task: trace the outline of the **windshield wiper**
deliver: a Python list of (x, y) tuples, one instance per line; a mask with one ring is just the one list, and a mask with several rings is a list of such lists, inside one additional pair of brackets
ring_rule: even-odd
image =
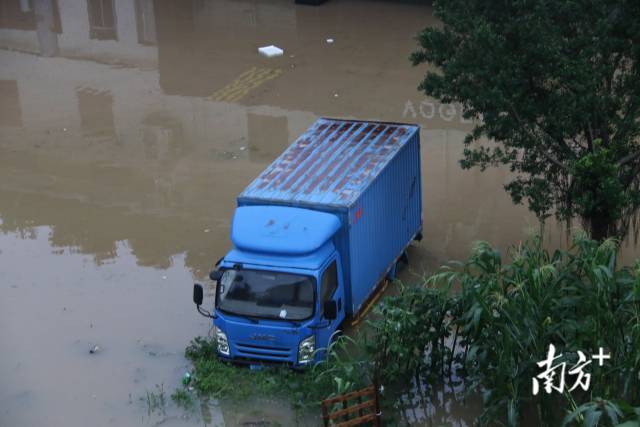
[(301, 323), (297, 321), (284, 318), (276, 317), (277, 316), (255, 317), (247, 315), (237, 315), (239, 316), (247, 318), (249, 320), (254, 323), (259, 323), (259, 320), (273, 320), (289, 322), (293, 324), (293, 325), (297, 327), (301, 326)]
[(238, 316), (244, 317), (251, 321), (253, 323), (259, 323), (259, 318), (247, 315), (240, 315)]
[(269, 318), (274, 320), (287, 322), (291, 323), (295, 326), (297, 327), (301, 326), (301, 322), (295, 320), (284, 318), (274, 316), (270, 316)]
[(269, 316), (261, 317), (249, 315), (248, 314), (238, 313), (222, 309), (218, 307), (221, 311), (227, 314), (240, 317), (245, 318), (253, 323), (259, 323), (260, 320), (273, 320), (289, 322), (293, 324), (294, 326), (298, 327), (302, 325), (301, 321), (284, 318), (279, 317), (275, 316)]

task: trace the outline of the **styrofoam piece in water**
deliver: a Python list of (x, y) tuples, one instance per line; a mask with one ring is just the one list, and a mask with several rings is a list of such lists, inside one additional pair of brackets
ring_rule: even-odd
[(282, 56), (284, 52), (284, 50), (273, 45), (269, 45), (271, 46), (260, 47), (258, 50), (259, 53), (264, 56), (269, 58), (278, 56)]

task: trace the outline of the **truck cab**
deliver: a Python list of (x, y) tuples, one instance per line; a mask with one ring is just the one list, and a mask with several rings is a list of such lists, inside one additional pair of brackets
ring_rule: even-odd
[(344, 288), (341, 259), (332, 239), (341, 226), (340, 220), (333, 214), (292, 207), (270, 206), (244, 206), (236, 209), (231, 235), (234, 248), (225, 256), (212, 276), (216, 283), (214, 328), (220, 357), (234, 361), (254, 363), (256, 361), (285, 363), (296, 367), (312, 363), (322, 358), (322, 350), (327, 347), (332, 336), (340, 326), (345, 317), (344, 306)]

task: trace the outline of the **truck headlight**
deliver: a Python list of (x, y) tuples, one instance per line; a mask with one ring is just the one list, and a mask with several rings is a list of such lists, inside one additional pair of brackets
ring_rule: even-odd
[(227, 356), (231, 353), (229, 351), (229, 346), (226, 334), (222, 330), (216, 326), (214, 326), (214, 331), (216, 339), (217, 345), (217, 349), (220, 354)]
[(298, 363), (308, 363), (313, 360), (315, 349), (315, 336), (313, 335), (305, 339), (300, 342), (298, 352)]

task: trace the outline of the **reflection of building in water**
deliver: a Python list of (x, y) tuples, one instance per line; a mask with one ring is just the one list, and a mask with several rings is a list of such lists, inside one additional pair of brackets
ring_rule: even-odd
[(53, 16), (52, 31), (58, 34), (62, 33), (62, 29), (58, 4), (57, 0), (2, 0), (0, 3), (0, 28), (35, 31), (37, 27), (36, 13), (35, 8), (41, 4), (45, 3), (51, 6)]
[(157, 50), (154, 45), (156, 41), (154, 6), (153, 0), (116, 1), (112, 0), (0, 0), (0, 46), (50, 56), (82, 57), (105, 62), (139, 66), (155, 67), (157, 63)]
[(204, 97), (209, 96), (234, 80), (259, 62), (263, 67), (282, 66), (281, 61), (261, 62), (256, 52), (257, 45), (252, 40), (262, 40), (271, 43), (278, 43), (295, 35), (296, 27), (295, 5), (291, 2), (261, 2), (237, 0), (208, 1), (163, 0), (154, 3), (158, 38), (158, 57), (160, 73), (160, 85), (166, 93)]
[[(296, 7), (293, 2), (285, 1), (224, 0), (218, 1), (207, 1), (191, 0), (198, 24), (202, 28), (209, 27), (223, 33), (239, 34), (243, 32), (250, 31), (265, 34), (289, 33), (296, 30)], [(184, 0), (172, 0), (179, 3)]]
[(100, 91), (89, 88), (76, 89), (76, 93), (78, 100), (78, 108), (80, 115), (80, 121), (82, 130), (85, 136), (92, 137), (113, 138), (115, 135), (115, 131), (113, 113), (113, 98), (109, 91)]
[(249, 158), (254, 161), (262, 161), (274, 159), (287, 148), (289, 139), (288, 128), (288, 120), (286, 116), (272, 116), (250, 113), (247, 115), (248, 129), (248, 142)]
[(23, 126), (14, 128), (0, 128), (0, 199), (6, 202), (0, 209), (4, 229), (27, 229), (39, 225), (52, 225), (51, 243), (58, 247), (69, 246), (80, 252), (93, 254), (98, 263), (115, 256), (116, 241), (126, 240), (141, 264), (166, 266), (177, 252), (186, 252), (187, 263), (194, 271), (208, 268), (212, 257), (223, 250), (212, 245), (227, 246), (228, 228), (237, 193), (289, 144), (289, 135), (297, 135), (314, 120), (313, 114), (267, 107), (251, 108), (214, 102), (205, 99), (165, 95), (158, 87), (157, 71), (115, 67), (90, 61), (79, 61), (60, 58), (41, 58), (27, 53), (0, 51), (0, 90), (1, 125)]
[(423, 193), (425, 236), (437, 243), (431, 247), (431, 255), (440, 258), (443, 262), (449, 259), (463, 259), (468, 252), (471, 242), (480, 239), (486, 240), (502, 249), (522, 238), (527, 222), (536, 225), (536, 218), (523, 206), (514, 206), (509, 196), (503, 190), (503, 186), (511, 177), (507, 168), (499, 168), (489, 169), (483, 172), (477, 168), (466, 171), (461, 169), (458, 161), (462, 156), (464, 147), (462, 141), (466, 133), (458, 130), (425, 130), (422, 154), (424, 187), (428, 189)]
[(0, 102), (0, 127), (18, 127), (22, 125), (22, 119), (19, 94), (16, 80), (0, 80), (0, 98), (3, 102)]
[(87, 6), (89, 18), (89, 35), (91, 39), (106, 40), (117, 40), (117, 34), (115, 10), (113, 0), (87, 0)]
[(155, 112), (146, 117), (143, 121), (142, 125), (144, 149), (146, 158), (150, 160), (167, 159), (165, 158), (179, 156), (181, 152), (186, 152), (188, 143), (184, 139), (182, 123), (171, 115), (161, 112)]
[(177, 158), (199, 152), (198, 156), (212, 159), (249, 158), (249, 143), (257, 157), (251, 159), (265, 164), (274, 158), (291, 142), (290, 138), (299, 134), (312, 122), (315, 117), (312, 113), (282, 110), (274, 107), (246, 107), (236, 104), (224, 104), (206, 99), (166, 95), (159, 89), (156, 71), (111, 67), (98, 63), (54, 59), (55, 65), (44, 63), (32, 55), (15, 52), (0, 53), (5, 65), (0, 73), (0, 90), (3, 95), (0, 105), (4, 112), (0, 121), (1, 126), (23, 126), (31, 132), (49, 131), (53, 128), (64, 129), (67, 138), (106, 137), (125, 142), (125, 150), (134, 151), (150, 159)]
[[(222, 101), (256, 105), (277, 103), (281, 108), (307, 110), (322, 115), (400, 121), (407, 101), (416, 97), (416, 87), (424, 71), (410, 66), (406, 56), (415, 48), (415, 36), (418, 29), (434, 21), (430, 6), (417, 4), (389, 4), (385, 2), (346, 2), (334, 7), (313, 8), (297, 5), (292, 1), (269, 2), (240, 0), (200, 1), (166, 0), (154, 3), (158, 38), (158, 63), (161, 87), (166, 93), (213, 98)], [(259, 57), (255, 49), (266, 44), (274, 44), (284, 49), (284, 56), (268, 59)], [(236, 96), (218, 96), (234, 91)], [(327, 38), (335, 38), (335, 43), (326, 43)], [(389, 19), (389, 13), (396, 13), (395, 19)], [(247, 74), (256, 73), (255, 78), (247, 78)]]
[(154, 4), (153, 0), (135, 0), (136, 14), (136, 18), (138, 38), (139, 43), (143, 44), (154, 45), (157, 43), (154, 9)]
[[(116, 240), (127, 240), (142, 265), (166, 265), (170, 256), (185, 250), (187, 264), (195, 270), (211, 265), (212, 257), (227, 249), (228, 228), (237, 194), (320, 115), (417, 122), (426, 126), (422, 134), (425, 230), (420, 257), (462, 258), (473, 239), (487, 239), (501, 246), (521, 239), (526, 209), (513, 207), (502, 187), (509, 175), (503, 170), (461, 171), (458, 162), (467, 125), (445, 107), (430, 110), (414, 89), (423, 72), (409, 67), (405, 55), (412, 50), (414, 31), (429, 22), (429, 11), (415, 5), (390, 6), (391, 2), (366, 2), (366, 20), (360, 14), (362, 2), (337, 2), (320, 13), (314, 8), (296, 8), (292, 1), (271, 2), (265, 1), (93, 0), (0, 0), (0, 47), (40, 53), (35, 15), (40, 1), (52, 6), (53, 31), (61, 58), (42, 58), (28, 53), (0, 51), (0, 214), (8, 224), (22, 218), (53, 226), (53, 242), (70, 245), (103, 259), (112, 256)], [(216, 102), (210, 95), (225, 87), (233, 95), (236, 81), (251, 93), (239, 101)], [(264, 40), (287, 48), (285, 57), (268, 60), (258, 56), (255, 49)], [(265, 69), (280, 69), (282, 73), (256, 87), (241, 75), (255, 67), (257, 76)], [(130, 65), (153, 65), (159, 62), (157, 71), (146, 67), (114, 67), (100, 62)], [(337, 40), (331, 46), (324, 41), (329, 35)], [(391, 8), (399, 15), (389, 20)]]

